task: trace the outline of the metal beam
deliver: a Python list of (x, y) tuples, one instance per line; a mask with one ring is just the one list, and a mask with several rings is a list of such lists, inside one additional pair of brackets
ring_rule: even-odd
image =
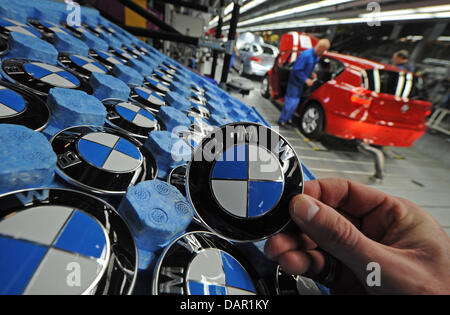
[(156, 25), (165, 31), (172, 32), (177, 34), (181, 33), (178, 31), (170, 25), (164, 22), (157, 17), (155, 16), (144, 8), (130, 0), (116, 0), (119, 2), (130, 9), (143, 17), (152, 23)]
[(186, 1), (178, 0), (155, 0), (155, 1), (163, 3), (167, 3), (192, 9), (195, 10), (207, 13), (211, 13), (217, 10), (215, 9), (213, 9), (208, 6), (202, 5), (199, 4)]
[[(223, 18), (223, 16), (222, 11), (219, 16), (218, 25), (217, 25), (215, 38), (219, 40), (221, 38), (222, 34)], [(213, 53), (213, 59), (211, 73), (211, 78), (214, 79), (215, 79), (217, 63), (218, 55), (219, 55), (218, 51), (214, 50)], [(224, 0), (220, 0), (220, 7), (222, 7), (225, 5), (225, 1)]]
[(179, 33), (168, 32), (162, 31), (157, 31), (144, 28), (134, 27), (132, 26), (118, 25), (123, 28), (132, 34), (136, 36), (141, 36), (143, 37), (157, 39), (170, 41), (198, 46), (200, 39), (196, 37), (186, 36)]
[(230, 25), (230, 29), (228, 35), (228, 43), (231, 43), (232, 45), (231, 49), (226, 49), (228, 50), (225, 54), (221, 78), (221, 84), (222, 86), (226, 84), (227, 82), (230, 66), (231, 58), (233, 53), (236, 34), (237, 26), (239, 19), (240, 4), (236, 1), (233, 6), (232, 16)]

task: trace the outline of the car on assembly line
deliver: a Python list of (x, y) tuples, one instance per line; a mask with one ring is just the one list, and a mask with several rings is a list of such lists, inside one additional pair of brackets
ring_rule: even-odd
[(262, 77), (273, 67), (274, 61), (279, 53), (278, 48), (274, 46), (266, 44), (254, 43), (245, 43), (239, 50), (239, 57), (236, 58), (233, 67), (238, 71), (239, 75), (253, 75)]
[[(300, 117), (299, 127), (302, 133), (308, 138), (317, 139), (326, 134), (349, 140), (361, 140), (371, 145), (409, 147), (426, 132), (426, 117), (430, 115), (432, 103), (423, 100), (420, 78), (411, 73), (395, 67), (366, 59), (332, 52), (327, 52), (320, 60), (315, 69), (317, 76), (313, 86), (305, 89), (301, 102), (297, 109), (297, 113)], [(297, 57), (293, 58), (293, 54), (301, 53), (301, 49), (288, 49), (280, 52), (276, 59), (273, 68), (266, 73), (261, 84), (261, 94), (265, 97), (283, 102), (286, 91), (290, 71)]]

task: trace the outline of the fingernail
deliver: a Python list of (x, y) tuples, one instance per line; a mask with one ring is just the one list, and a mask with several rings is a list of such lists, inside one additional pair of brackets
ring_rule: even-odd
[(305, 223), (309, 223), (316, 215), (320, 208), (311, 198), (304, 195), (303, 196), (297, 197), (294, 201), (293, 206), (292, 204), (291, 214), (297, 218), (298, 219)]

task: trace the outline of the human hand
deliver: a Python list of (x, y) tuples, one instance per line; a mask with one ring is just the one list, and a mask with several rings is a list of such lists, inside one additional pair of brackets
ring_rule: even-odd
[[(341, 179), (312, 180), (305, 184), (305, 194), (295, 196), (290, 202), (290, 213), (293, 220), (300, 229), (281, 233), (266, 241), (265, 252), (267, 257), (278, 262), (283, 270), (291, 274), (302, 274), (313, 279), (324, 269), (325, 257), (319, 248), (327, 252), (342, 264), (341, 270), (330, 287), (331, 293), (340, 294), (370, 293), (377, 294), (450, 294), (450, 239), (436, 221), (423, 209), (405, 199), (394, 197), (361, 184)], [(370, 272), (366, 268), (371, 261), (380, 265), (380, 286), (369, 286), (367, 279)]]
[(312, 74), (312, 78), (313, 80), (317, 79), (317, 75), (314, 71)]
[(307, 86), (311, 87), (314, 83), (314, 81), (313, 80), (308, 78), (305, 83), (306, 83)]

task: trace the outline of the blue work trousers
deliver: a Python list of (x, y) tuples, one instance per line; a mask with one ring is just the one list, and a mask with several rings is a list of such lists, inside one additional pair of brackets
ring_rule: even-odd
[(284, 123), (291, 119), (292, 119), (293, 116), (299, 104), (300, 100), (300, 98), (296, 97), (288, 97), (286, 96), (284, 100), (284, 105), (282, 109), (281, 115), (279, 119), (279, 122)]

